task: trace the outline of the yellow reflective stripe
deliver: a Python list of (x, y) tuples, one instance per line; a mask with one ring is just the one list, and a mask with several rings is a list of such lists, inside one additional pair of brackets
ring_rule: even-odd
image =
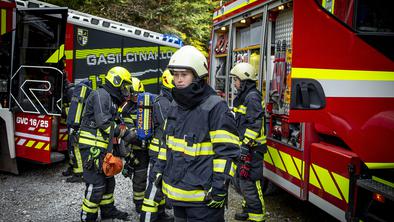
[(140, 192), (135, 192), (134, 190), (133, 195), (133, 199), (136, 200), (143, 200), (144, 198), (144, 191)]
[(227, 131), (223, 130), (217, 130), (215, 131), (210, 131), (211, 142), (214, 143), (232, 143), (238, 145), (240, 144), (239, 139), (239, 137)]
[(349, 191), (349, 179), (333, 172), (332, 173), (332, 174), (342, 194), (345, 199), (346, 203), (348, 203)]
[(163, 181), (163, 189), (162, 187), (163, 192), (168, 198), (179, 201), (192, 202), (200, 202), (204, 201), (205, 197), (205, 191), (203, 190), (185, 190), (174, 187), (168, 184)]
[(36, 141), (34, 140), (29, 140), (27, 144), (24, 146), (28, 147), (32, 147), (33, 145)]
[(125, 123), (134, 123), (134, 120), (132, 118), (124, 117), (123, 120)]
[(7, 13), (6, 9), (1, 9), (1, 26), (0, 35), (2, 35), (6, 33), (6, 17)]
[(315, 174), (315, 173), (312, 168), (312, 166), (310, 167), (309, 178), (309, 183), (320, 189), (322, 189), (316, 175)]
[[(145, 108), (143, 113), (144, 123), (143, 129), (146, 130), (150, 129), (149, 128), (149, 122), (150, 110)], [(144, 94), (144, 103), (146, 104), (150, 104), (150, 96), (146, 94), (145, 96)]]
[(280, 157), (280, 155), (277, 149), (273, 148), (269, 146), (268, 148), (268, 152), (272, 158), (272, 160), (274, 164), (274, 166), (285, 172), (286, 172), (286, 170)]
[(42, 147), (45, 143), (43, 142), (38, 142), (35, 146), (36, 149), (41, 149)]
[(153, 138), (151, 142), (151, 143), (158, 144), (159, 144), (159, 139), (155, 138)]
[(255, 139), (255, 142), (262, 144), (266, 144), (266, 136), (265, 135), (261, 135), (261, 136)]
[(81, 173), (83, 172), (83, 168), (82, 159), (78, 145), (75, 145), (74, 150), (75, 157), (77, 165), (76, 168), (74, 166), (73, 171), (75, 173)]
[[(106, 129), (103, 130), (108, 134), (110, 134), (111, 126), (110, 124)], [(114, 124), (114, 129), (116, 126), (116, 124)]]
[[(76, 113), (75, 119), (75, 123), (80, 123), (80, 121), (82, 114), (82, 105), (84, 105), (80, 102), (78, 102)], [(87, 87), (86, 86), (82, 86), (80, 94), (80, 98), (78, 99), (84, 99), (84, 98), (86, 94)]]
[(325, 69), (301, 68), (292, 68), (291, 73), (291, 78), (308, 78), (320, 80), (349, 80), (372, 81), (394, 81), (394, 72), (386, 71), (375, 71), (353, 70), (347, 70)]
[(136, 120), (137, 119), (137, 115), (135, 114), (131, 114), (133, 115), (130, 115), (133, 120)]
[(155, 145), (154, 146), (152, 142), (149, 146), (149, 150), (156, 152), (159, 152), (159, 146)]
[(213, 147), (211, 143), (209, 142), (196, 143), (191, 146), (188, 146), (186, 141), (183, 139), (176, 138), (173, 136), (169, 136), (167, 142), (168, 148), (191, 156), (212, 155), (214, 155)]
[(240, 113), (245, 115), (246, 113), (247, 107), (243, 106), (245, 105), (241, 105), (237, 107), (233, 107), (233, 111), (236, 113)]
[(229, 171), (229, 175), (233, 177), (234, 177), (235, 173), (236, 173), (237, 165), (235, 163), (231, 162), (231, 167)]
[(121, 52), (121, 48), (103, 48), (101, 49), (90, 49), (80, 50), (76, 50), (75, 57), (77, 59), (84, 59), (88, 56), (90, 56), (94, 55), (97, 57), (103, 55), (107, 58), (108, 54), (120, 54)]
[(158, 159), (162, 160), (166, 160), (166, 151), (168, 151), (164, 148), (160, 148), (159, 154), (158, 155)]
[(65, 53), (66, 59), (73, 59), (73, 50), (65, 50)]
[(104, 194), (102, 197), (102, 199), (109, 199), (113, 197), (113, 194)]
[(220, 173), (224, 173), (227, 160), (223, 159), (214, 159), (213, 162), (213, 171), (216, 172)]
[(264, 215), (262, 214), (248, 213), (248, 220), (255, 221), (264, 221)]
[(62, 44), (59, 49), (56, 50), (46, 61), (46, 63), (57, 63), (62, 59), (65, 54), (64, 53), (64, 44)]
[(156, 77), (154, 78), (145, 79), (141, 80), (141, 82), (144, 86), (153, 84), (157, 84), (158, 82), (158, 78)]
[(247, 0), (249, 1), (245, 1), (242, 3), (238, 4), (234, 7), (231, 7), (231, 5), (232, 4), (227, 5), (231, 8), (227, 10), (220, 14), (214, 15), (213, 20), (219, 19), (218, 18), (230, 13), (234, 11), (244, 7), (247, 6), (247, 5), (257, 1), (258, 0)]
[(342, 200), (342, 198), (331, 177), (328, 170), (319, 166), (315, 164), (312, 164), (312, 168), (314, 168), (317, 175), (321, 183), (323, 190), (328, 193)]
[(106, 149), (108, 147), (108, 143), (106, 143), (94, 140), (87, 139), (80, 137), (79, 139), (79, 143), (92, 146), (104, 148)]
[[(258, 192), (258, 196), (260, 201), (260, 203), (262, 207), (262, 214), (260, 214), (252, 215), (253, 218), (257, 218), (258, 215), (262, 215), (261, 220), (255, 220), (258, 221), (263, 221), (265, 220), (264, 216), (265, 218), (265, 212), (266, 212), (265, 208), (265, 204), (264, 202), (262, 188), (261, 184), (261, 180), (257, 180), (256, 183), (256, 187)], [(251, 217), (250, 219), (252, 219)], [(249, 216), (250, 218), (250, 215)]]
[(256, 137), (257, 139), (258, 133), (254, 131), (247, 128), (245, 132), (244, 136), (254, 140)]
[(301, 179), (296, 167), (292, 159), (292, 156), (287, 153), (280, 151), (279, 151), (284, 163), (286, 167), (287, 173), (294, 177), (298, 179)]
[(101, 142), (108, 143), (108, 141), (103, 138), (100, 132), (97, 136), (97, 137), (89, 132), (87, 131), (85, 131), (81, 130), (79, 135), (81, 136), (79, 137), (83, 137), (87, 139), (100, 141)]
[(105, 205), (110, 204), (114, 202), (114, 199), (113, 194), (104, 194), (100, 203), (100, 205)]
[(154, 201), (150, 199), (144, 198), (143, 200), (143, 204), (145, 204), (151, 206), (158, 206), (159, 204)]
[(87, 207), (94, 208), (98, 207), (99, 205), (88, 200), (89, 199), (84, 198), (83, 200), (83, 204), (87, 206)]
[(166, 202), (164, 197), (160, 202), (159, 205), (164, 205)]
[(375, 176), (372, 176), (372, 180), (373, 180), (380, 183), (384, 184), (392, 188), (394, 188), (394, 183), (391, 182)]
[(94, 214), (97, 213), (99, 208), (98, 207), (93, 209), (92, 209), (88, 207), (83, 204), (82, 207), (82, 211)]
[(376, 163), (368, 162), (366, 163), (365, 163), (369, 169), (390, 169), (394, 168), (394, 163)]
[(142, 206), (141, 210), (145, 212), (152, 212), (153, 213), (158, 212), (158, 207), (154, 207), (143, 205)]

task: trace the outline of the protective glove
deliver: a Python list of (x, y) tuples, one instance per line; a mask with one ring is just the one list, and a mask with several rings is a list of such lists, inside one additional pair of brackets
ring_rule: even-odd
[(208, 201), (207, 206), (214, 208), (221, 208), (224, 206), (226, 199), (227, 193), (223, 192), (224, 193), (221, 193), (217, 191), (215, 191), (215, 189), (211, 187), (206, 195), (206, 200)]
[(156, 187), (161, 187), (162, 185), (162, 174), (161, 173), (157, 173), (155, 177), (154, 184)]
[(241, 178), (245, 179), (249, 179), (250, 177), (251, 164), (252, 158), (251, 154), (248, 154), (244, 159), (243, 163), (241, 164), (239, 173)]
[(90, 170), (91, 169), (95, 167), (98, 171), (100, 169), (100, 165), (99, 158), (101, 152), (99, 148), (95, 147), (91, 147), (90, 149), (90, 153), (87, 160), (85, 164), (85, 168)]
[(136, 129), (134, 128), (131, 129), (126, 131), (123, 137), (124, 142), (125, 140), (126, 145), (131, 143), (135, 143), (135, 142), (137, 139)]
[(243, 143), (240, 147), (240, 161), (244, 162), (246, 157), (250, 154), (250, 150), (248, 146), (244, 144)]

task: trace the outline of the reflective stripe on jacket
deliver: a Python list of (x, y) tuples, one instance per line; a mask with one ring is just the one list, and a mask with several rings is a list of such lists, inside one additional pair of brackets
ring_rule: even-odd
[(239, 154), (239, 140), (234, 118), (225, 102), (215, 95), (212, 95), (199, 105), (191, 110), (185, 110), (180, 107), (173, 100), (165, 126), (166, 147), (161, 147), (159, 155), (158, 168), (162, 167), (163, 171), (163, 193), (172, 201), (174, 205), (185, 206), (201, 206), (205, 204), (205, 197), (206, 193), (211, 187), (226, 192), (226, 181), (233, 176), (236, 170), (236, 166), (234, 163)]
[(266, 138), (264, 130), (264, 105), (262, 99), (261, 93), (256, 90), (251, 90), (245, 98), (245, 99), (240, 106), (232, 108), (235, 113), (236, 124), (240, 134), (240, 139), (242, 143), (247, 144), (251, 141), (256, 142), (255, 146), (262, 145), (266, 143)]

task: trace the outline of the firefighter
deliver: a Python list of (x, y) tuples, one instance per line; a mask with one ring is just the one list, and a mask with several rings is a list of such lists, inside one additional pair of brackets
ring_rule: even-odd
[(130, 133), (122, 124), (114, 123), (118, 108), (129, 94), (127, 90), (126, 86), (131, 83), (131, 75), (125, 68), (119, 67), (114, 67), (109, 70), (105, 78), (106, 80), (103, 86), (89, 94), (85, 107), (80, 130), (78, 143), (84, 164), (83, 175), (86, 185), (85, 195), (82, 206), (81, 217), (81, 221), (96, 221), (98, 214), (99, 207), (102, 219), (111, 218), (115, 218), (124, 220), (128, 218), (128, 214), (117, 209), (114, 205), (114, 195), (115, 181), (114, 177), (106, 177), (102, 170), (102, 163), (109, 143), (114, 139), (109, 137), (126, 138)]
[[(167, 68), (162, 75), (162, 82), (161, 90), (159, 96), (155, 100), (153, 106), (153, 119), (154, 135), (149, 147), (150, 169), (154, 169), (153, 168), (157, 160), (160, 144), (163, 140), (163, 128), (165, 120), (167, 117), (170, 105), (173, 99), (171, 93), (171, 91), (174, 86), (173, 81), (173, 76)], [(145, 192), (144, 200), (140, 217), (140, 222), (157, 221), (172, 221), (175, 219), (165, 213), (165, 200), (163, 194), (161, 190), (154, 187), (153, 181), (149, 181), (148, 186)]]
[(172, 91), (173, 98), (164, 128), (164, 134), (165, 142), (160, 149), (157, 162), (154, 167), (151, 180), (160, 187), (173, 207), (175, 221), (210, 221), (215, 222), (224, 221), (224, 206), (227, 198), (228, 184), (229, 179), (235, 174), (236, 167), (235, 162), (239, 154), (239, 139), (234, 118), (227, 105), (206, 82), (207, 71), (207, 61), (203, 54), (193, 46), (184, 46), (175, 52), (171, 58), (168, 67), (174, 77), (174, 87)]
[(236, 122), (240, 135), (241, 147), (240, 160), (235, 181), (235, 186), (243, 197), (243, 212), (234, 214), (236, 220), (265, 221), (265, 208), (262, 191), (263, 169), (263, 157), (266, 150), (266, 140), (264, 132), (264, 117), (263, 102), (261, 94), (256, 88), (257, 74), (253, 66), (248, 63), (239, 63), (230, 70), (230, 75), (234, 76), (234, 85), (237, 90), (237, 95), (233, 102)]
[[(133, 202), (137, 213), (141, 213), (141, 209), (144, 197), (144, 192), (146, 187), (147, 181), (147, 174), (149, 163), (149, 156), (148, 149), (142, 145), (142, 141), (137, 140), (132, 142), (131, 147), (131, 151), (130, 156), (126, 158), (125, 169), (122, 174), (126, 177), (128, 177), (132, 180), (133, 194)], [(137, 102), (138, 94), (144, 92), (144, 87), (141, 81), (137, 77), (132, 77), (132, 84), (128, 87), (131, 97), (130, 102), (123, 115), (126, 124), (137, 126)]]

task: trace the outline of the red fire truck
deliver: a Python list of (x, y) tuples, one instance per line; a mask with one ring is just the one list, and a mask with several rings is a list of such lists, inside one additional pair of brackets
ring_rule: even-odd
[(249, 62), (258, 70), (259, 78), (258, 85), (265, 99), (266, 126), (268, 150), (265, 156), (265, 178), (302, 200), (308, 201), (322, 209), (341, 221), (392, 221), (394, 205), (394, 109), (394, 23), (391, 10), (393, 5), (393, 1), (341, 0), (235, 0), (224, 4), (214, 12), (210, 59), (210, 82), (217, 92), (225, 98), (231, 107), (234, 98), (235, 90), (228, 72), (237, 62)]
[(93, 81), (93, 88), (101, 84), (107, 71), (113, 66), (120, 65), (130, 70), (134, 76), (140, 78), (145, 86), (145, 90), (154, 93), (159, 93), (159, 79), (173, 52), (182, 45), (182, 41), (176, 37), (164, 35), (125, 24), (34, 0), (24, 1), (10, 1), (0, 0), (1, 15), (0, 54), (0, 170), (18, 173), (17, 158), (33, 161), (37, 163), (48, 164), (63, 160), (68, 138), (67, 129), (61, 121), (63, 90), (63, 82), (66, 78), (66, 73), (69, 81), (77, 83), (83, 79), (89, 79)]

